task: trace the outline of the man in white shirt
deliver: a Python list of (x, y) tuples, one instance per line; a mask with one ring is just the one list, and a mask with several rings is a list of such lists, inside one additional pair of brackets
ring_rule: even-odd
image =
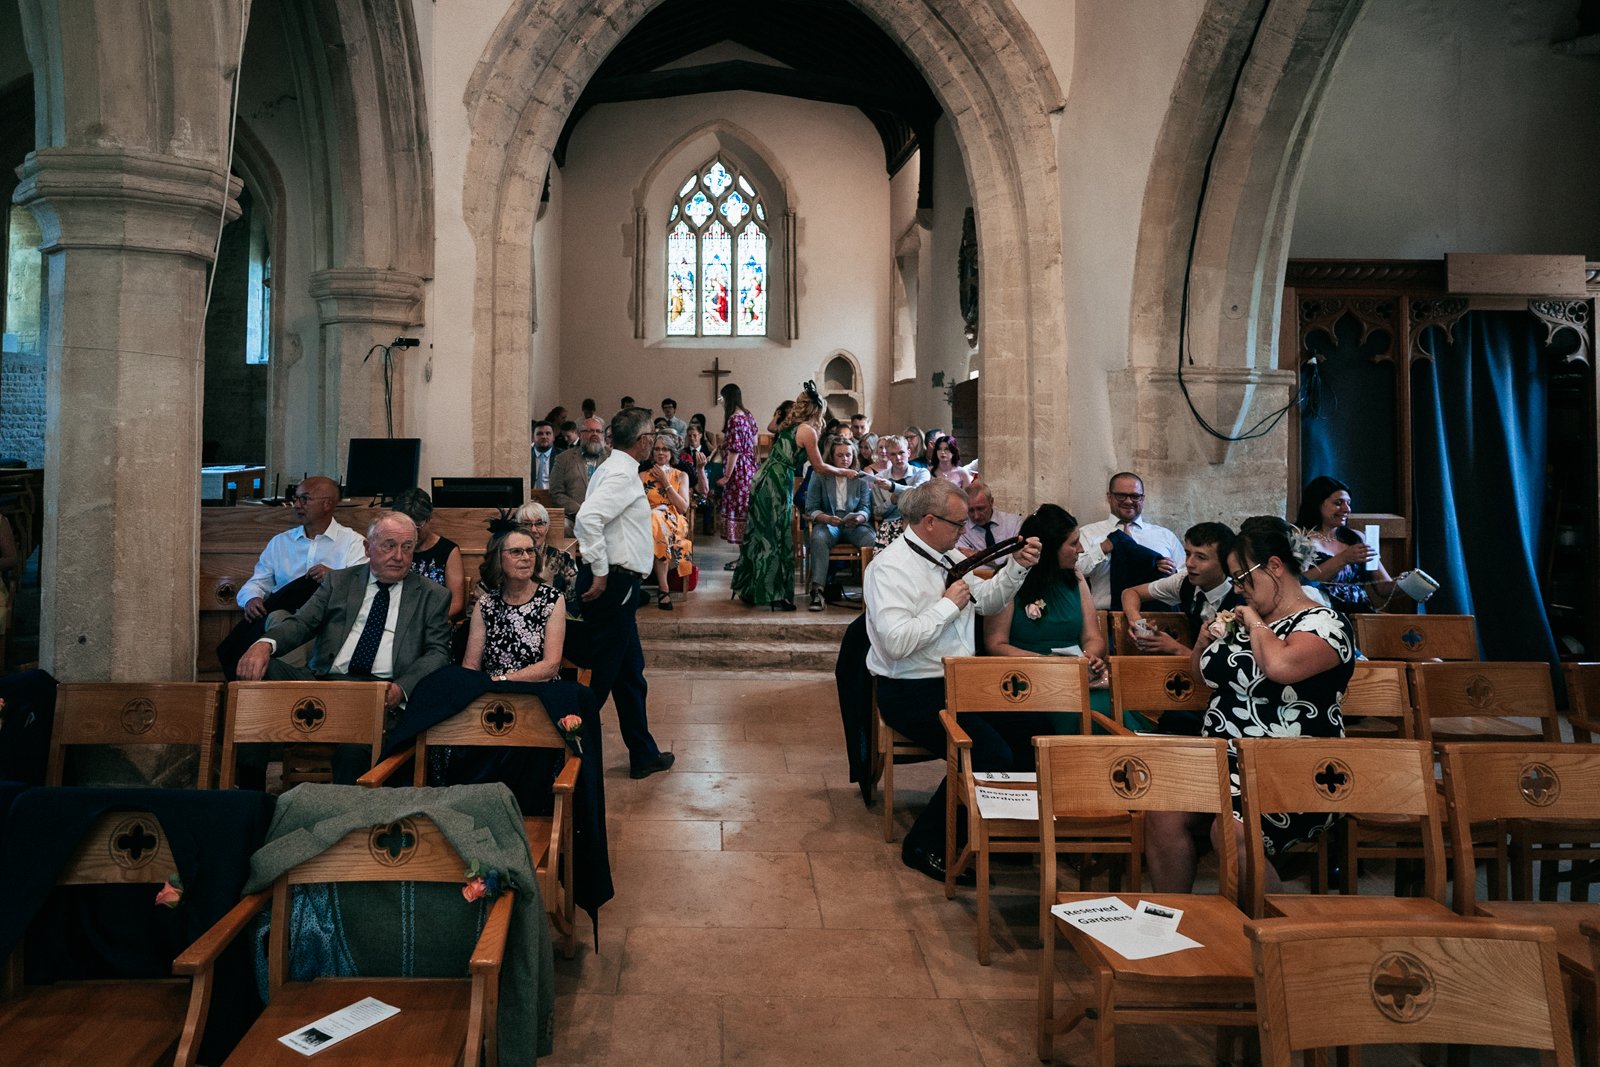
[(552, 470), (559, 453), (555, 446), (556, 431), (552, 423), (542, 420), (533, 425), (533, 441), (531, 453), (531, 488), (538, 490), (550, 490)]
[(289, 498), (299, 524), (273, 537), (262, 552), (251, 577), (241, 588), (235, 600), (246, 616), (217, 647), (218, 660), (227, 680), (236, 680), (236, 661), (264, 632), (266, 618), (271, 610), (297, 611), (311, 597), (330, 572), (367, 561), (366, 541), (361, 534), (332, 520), (340, 495), (338, 484), (328, 477), (312, 476), (302, 480)]
[(649, 505), (639, 473), (639, 464), (652, 452), (651, 413), (641, 408), (626, 408), (611, 419), (612, 451), (594, 473), (574, 524), (582, 562), (575, 587), (582, 600), (584, 618), (574, 650), (576, 661), (592, 669), (590, 687), (598, 706), (611, 697), (629, 756), (631, 777), (637, 780), (670, 768), (676, 759), (672, 752), (661, 752), (648, 728), (644, 659), (636, 621), (640, 583), (653, 566), (654, 550)]
[(1078, 564), (1079, 571), (1088, 580), (1097, 610), (1112, 609), (1112, 556), (1116, 546), (1110, 535), (1119, 531), (1159, 557), (1155, 567), (1162, 574), (1175, 574), (1185, 553), (1181, 542), (1170, 529), (1142, 520), (1145, 501), (1145, 490), (1141, 477), (1131, 472), (1119, 472), (1110, 479), (1106, 496), (1110, 512), (1108, 519), (1086, 525), (1082, 528), (1081, 541), (1083, 549)]
[[(968, 518), (957, 544), (957, 550), (968, 556), (981, 552), (1016, 535), (1020, 528), (1022, 517), (1016, 514), (995, 509), (992, 491), (982, 483), (975, 483), (968, 491)], [(1003, 562), (1010, 557), (1001, 557), (996, 564)]]
[[(944, 706), (943, 657), (974, 654), (974, 614), (995, 612), (1011, 600), (1040, 554), (1039, 540), (1031, 538), (1013, 556), (1014, 564), (987, 581), (968, 575), (947, 585), (949, 571), (963, 560), (953, 549), (967, 521), (967, 496), (946, 479), (936, 478), (897, 497), (906, 533), (875, 557), (865, 576), (866, 623), (870, 642), (866, 665), (875, 678), (878, 708), (889, 727), (933, 752), (945, 752), (946, 739), (937, 715)], [(943, 783), (907, 833), (901, 854), (903, 863), (940, 881), (944, 880), (945, 799)], [(1000, 716), (962, 716), (959, 721), (972, 737), (974, 768), (981, 770), (1014, 770), (1016, 746), (1028, 744), (1025, 737), (1008, 737), (993, 724)]]

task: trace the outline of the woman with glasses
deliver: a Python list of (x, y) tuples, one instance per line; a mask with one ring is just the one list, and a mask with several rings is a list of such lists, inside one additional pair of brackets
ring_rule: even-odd
[(549, 543), (550, 518), (547, 509), (539, 502), (529, 502), (513, 513), (512, 518), (515, 522), (526, 527), (540, 553), (539, 580), (552, 586), (565, 602), (566, 615), (569, 620), (582, 620), (582, 601), (575, 593), (578, 570), (577, 560), (568, 552)]
[[(1232, 825), (1181, 813), (1150, 813), (1146, 823), (1148, 868), (1155, 891), (1188, 892), (1193, 884), (1199, 837), (1227, 831), (1239, 835), (1241, 865), (1244, 847), (1237, 753), (1231, 740), (1244, 737), (1343, 737), (1340, 703), (1354, 671), (1355, 649), (1350, 623), (1343, 615), (1310, 599), (1302, 585), (1303, 571), (1314, 551), (1304, 537), (1275, 515), (1247, 519), (1236, 535), (1227, 563), (1230, 583), (1245, 601), (1235, 613), (1219, 612), (1196, 641), (1192, 660), (1213, 693), (1202, 728), (1202, 736), (1228, 738), (1234, 805)], [(1331, 825), (1332, 815), (1289, 813), (1263, 816), (1266, 855), (1271, 860), (1298, 843), (1314, 840)], [(1280, 887), (1270, 862), (1267, 870), (1268, 892)]]
[(417, 544), (413, 554), (412, 569), (425, 578), (444, 586), (450, 593), (449, 617), (453, 625), (461, 621), (466, 608), (464, 568), (458, 544), (431, 529), (433, 507), (430, 496), (418, 487), (401, 492), (396, 498), (392, 509), (413, 519), (417, 529)]
[(491, 536), (480, 571), (479, 594), (471, 619), (463, 667), (486, 672), (494, 682), (542, 682), (556, 679), (561, 665), (566, 616), (558, 607), (562, 598), (553, 586), (540, 580), (542, 553), (530, 529), (509, 519), (491, 520)]
[(668, 569), (686, 581), (694, 572), (692, 534), (689, 516), (692, 508), (689, 474), (674, 467), (676, 436), (670, 433), (657, 435), (651, 454), (652, 466), (640, 475), (650, 507), (653, 547), (653, 568), (658, 587), (657, 606), (662, 610), (673, 610), (668, 577)]

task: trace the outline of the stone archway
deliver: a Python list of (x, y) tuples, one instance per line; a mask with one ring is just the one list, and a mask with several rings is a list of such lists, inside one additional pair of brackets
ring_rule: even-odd
[[(998, 250), (985, 259), (981, 314), (984, 370), (980, 383), (984, 452), (998, 490), (1029, 504), (1048, 497), (1067, 457), (1046, 450), (1065, 449), (1066, 385), (1059, 186), (1053, 116), (1063, 108), (1062, 92), (1031, 29), (1009, 0), (930, 0), (913, 6), (891, 0), (854, 0), (916, 61), (955, 128), (971, 188), (980, 192), (977, 223), (981, 248)], [(529, 413), (526, 328), (533, 298), (528, 270), (534, 221), (552, 148), (584, 85), (607, 53), (654, 6), (646, 0), (600, 0), (582, 5), (517, 0), (500, 22), (464, 96), (472, 133), (463, 199), (464, 218), (476, 244), (475, 357), (472, 390), (474, 464), (479, 470), (518, 469), (524, 464)]]
[(1191, 477), (1207, 464), (1229, 464), (1230, 509), (1240, 514), (1281, 513), (1285, 500), (1286, 438), (1281, 430), (1248, 442), (1230, 443), (1208, 435), (1193, 419), (1180, 392), (1175, 341), (1183, 318), (1185, 272), (1189, 269), (1186, 384), (1195, 408), (1222, 433), (1238, 435), (1294, 401), (1295, 374), (1274, 365), (1285, 262), (1301, 170), (1333, 67), (1365, 0), (1209, 0), (1180, 69), (1146, 188), (1135, 265), (1128, 378), (1138, 418), (1134, 444), (1135, 464), (1162, 488), (1163, 506), (1178, 514), (1208, 514), (1207, 488), (1215, 479)]

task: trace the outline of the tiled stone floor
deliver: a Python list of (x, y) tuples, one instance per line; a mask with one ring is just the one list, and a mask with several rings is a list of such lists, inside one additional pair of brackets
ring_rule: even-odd
[[(881, 797), (870, 812), (847, 777), (833, 678), (824, 672), (649, 671), (651, 725), (661, 746), (678, 754), (675, 769), (643, 781), (631, 782), (609, 709), (607, 718), (607, 804), (617, 897), (601, 911), (598, 952), (585, 919), (577, 959), (558, 961), (556, 1064), (708, 1064), (1035, 1065), (1033, 1026), (1039, 957), (1035, 868), (1001, 868), (997, 874), (995, 940), (991, 966), (976, 963), (973, 891), (947, 902), (941, 885), (901, 866), (898, 845), (882, 841)], [(1130, 1026), (1119, 1035), (1119, 1063), (1176, 1065), (1215, 1063), (1214, 1030)], [(703, 585), (672, 613), (773, 619), (728, 602), (719, 555), (701, 550)], [(937, 782), (937, 764), (899, 768), (896, 794), (900, 835)], [(1056, 1063), (1091, 1063), (1089, 1032), (1083, 1029), (1056, 1039)], [(1057, 997), (1085, 991), (1086, 974), (1063, 945)], [(1419, 1063), (1409, 1051), (1369, 1055), (1367, 1063)]]

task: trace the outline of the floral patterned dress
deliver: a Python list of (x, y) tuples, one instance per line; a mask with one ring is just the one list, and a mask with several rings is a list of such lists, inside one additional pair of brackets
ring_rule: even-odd
[(768, 456), (758, 472), (750, 497), (750, 520), (732, 582), (734, 592), (753, 604), (767, 604), (790, 598), (794, 589), (795, 547), (793, 530), (794, 483), (800, 467), (807, 459), (806, 450), (797, 445), (797, 424), (781, 430), (774, 439)]
[(758, 439), (758, 427), (753, 415), (741, 409), (734, 412), (725, 425), (723, 447), (726, 454), (725, 473), (728, 481), (722, 487), (716, 518), (719, 536), (733, 544), (743, 543), (749, 509), (751, 488), (756, 472), (756, 454)]
[(540, 661), (543, 657), (547, 622), (561, 598), (553, 585), (542, 583), (535, 586), (533, 595), (526, 604), (510, 605), (502, 598), (500, 590), (486, 590), (478, 600), (485, 627), (485, 635), (480, 669), (491, 675), (514, 672)]
[[(653, 468), (640, 475), (651, 509), (651, 519), (655, 561), (666, 561), (669, 571), (686, 578), (693, 572), (692, 530), (688, 516), (675, 510), (665, 488)], [(673, 487), (686, 499), (689, 494), (688, 477), (683, 471), (672, 470), (669, 475), (673, 480)]]
[(582, 602), (575, 592), (578, 575), (578, 563), (571, 554), (547, 543), (543, 549), (540, 574), (540, 580), (552, 586), (560, 597), (565, 598), (566, 615), (569, 620), (582, 620)]
[[(1233, 739), (1261, 737), (1344, 737), (1340, 704), (1354, 671), (1355, 649), (1351, 625), (1344, 616), (1328, 608), (1316, 606), (1286, 616), (1267, 625), (1281, 639), (1296, 631), (1311, 633), (1334, 649), (1340, 662), (1334, 667), (1290, 685), (1274, 682), (1265, 675), (1256, 662), (1247, 637), (1230, 637), (1213, 643), (1202, 652), (1199, 663), (1203, 677), (1214, 692), (1202, 726), (1202, 736), (1229, 738), (1229, 765), (1235, 816), (1242, 818), (1239, 766)], [(1276, 856), (1296, 843), (1313, 840), (1332, 824), (1332, 814), (1272, 813), (1263, 816), (1266, 853)]]

